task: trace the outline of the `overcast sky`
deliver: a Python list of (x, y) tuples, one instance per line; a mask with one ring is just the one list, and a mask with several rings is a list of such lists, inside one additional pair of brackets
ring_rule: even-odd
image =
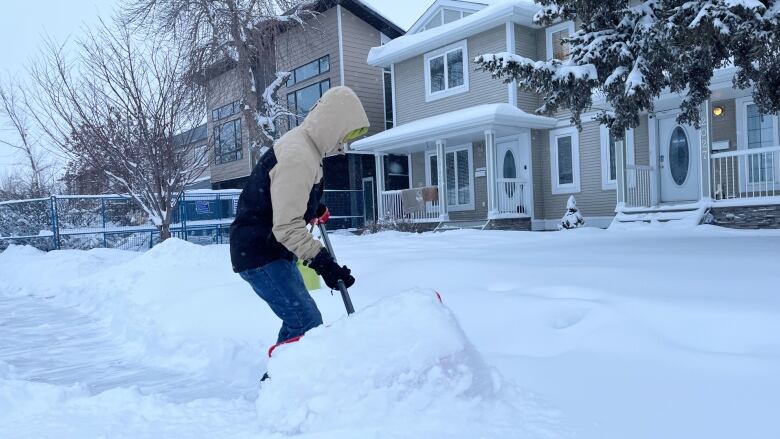
[[(43, 36), (48, 35), (58, 41), (78, 37), (85, 26), (94, 25), (98, 16), (110, 17), (120, 0), (4, 0), (0, 20), (0, 75), (12, 74), (23, 78), (27, 75), (25, 69), (31, 57), (36, 55)], [(408, 28), (434, 0), (362, 0), (403, 28)], [(0, 144), (0, 172), (19, 160), (8, 147)], [(0, 128), (0, 136), (4, 135)]]

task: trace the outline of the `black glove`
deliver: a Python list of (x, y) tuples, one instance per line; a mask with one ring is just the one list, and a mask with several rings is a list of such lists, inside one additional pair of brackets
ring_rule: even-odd
[(347, 288), (351, 287), (355, 283), (355, 279), (351, 274), (351, 270), (345, 266), (339, 266), (331, 256), (326, 248), (323, 248), (316, 257), (309, 261), (308, 266), (316, 271), (324, 280), (327, 286), (332, 289), (338, 289), (338, 281), (342, 280)]

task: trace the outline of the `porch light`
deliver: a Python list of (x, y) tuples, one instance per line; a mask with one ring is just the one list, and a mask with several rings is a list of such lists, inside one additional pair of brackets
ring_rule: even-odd
[(716, 117), (720, 117), (724, 114), (724, 110), (725, 111), (723, 106), (714, 106), (712, 112), (713, 110), (713, 115)]

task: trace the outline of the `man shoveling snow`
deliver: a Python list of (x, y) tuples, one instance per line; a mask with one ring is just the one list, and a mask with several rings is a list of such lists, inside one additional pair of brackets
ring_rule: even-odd
[(344, 153), (347, 143), (366, 133), (370, 123), (358, 97), (351, 89), (342, 86), (333, 88), (324, 94), (300, 126), (286, 133), (275, 146), (260, 158), (239, 198), (236, 215), (230, 231), (230, 248), (233, 270), (245, 280), (283, 322), (277, 338), (277, 344), (298, 337), (323, 322), (315, 302), (309, 294), (296, 264), (299, 259), (317, 272), (331, 289), (337, 289), (340, 280), (348, 288), (356, 282), (347, 266), (339, 266), (326, 248), (308, 232), (306, 225), (326, 219), (329, 213), (320, 202), (323, 191), (323, 176), (322, 161), (325, 156)]

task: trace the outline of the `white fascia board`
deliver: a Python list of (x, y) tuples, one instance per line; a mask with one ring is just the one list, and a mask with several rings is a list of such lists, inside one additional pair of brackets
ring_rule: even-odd
[(511, 1), (490, 6), (465, 18), (422, 32), (404, 35), (382, 46), (371, 48), (367, 60), (368, 64), (379, 67), (386, 67), (393, 63), (399, 62), (434, 50), (452, 43), (503, 25), (509, 20), (521, 25), (534, 28), (541, 28), (533, 22), (533, 17), (539, 9), (537, 5), (524, 1)]

